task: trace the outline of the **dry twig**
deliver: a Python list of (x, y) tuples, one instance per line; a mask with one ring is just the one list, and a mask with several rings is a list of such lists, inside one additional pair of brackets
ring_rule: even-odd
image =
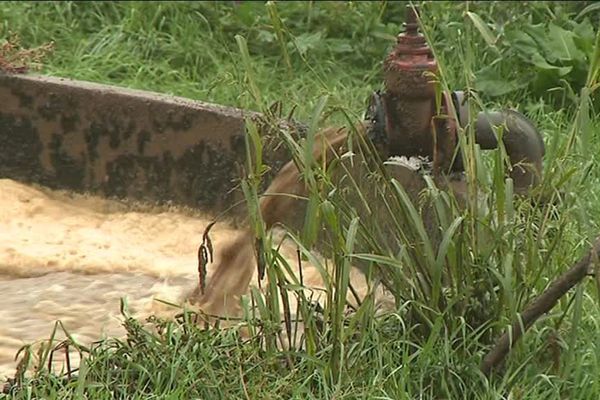
[(27, 49), (22, 49), (19, 35), (12, 33), (4, 42), (0, 44), (0, 72), (9, 73), (26, 73), (31, 69), (40, 69), (42, 59), (54, 50), (54, 43), (50, 42), (35, 48)]
[(484, 358), (480, 367), (481, 371), (486, 375), (490, 375), (492, 371), (500, 365), (510, 351), (527, 330), (544, 314), (551, 310), (559, 300), (563, 296), (571, 289), (583, 280), (591, 271), (592, 265), (597, 261), (600, 256), (600, 238), (598, 238), (590, 251), (568, 270), (560, 276), (540, 295), (530, 303), (516, 320), (512, 324), (508, 330), (500, 337), (493, 348)]

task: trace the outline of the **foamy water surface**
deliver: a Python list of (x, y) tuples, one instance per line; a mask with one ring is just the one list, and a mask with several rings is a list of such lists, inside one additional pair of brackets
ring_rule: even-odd
[[(167, 307), (156, 298), (180, 304), (197, 283), (196, 252), (204, 230), (210, 221), (209, 217), (179, 210), (172, 211), (158, 210), (132, 211), (132, 207), (117, 202), (99, 198), (49, 190), (26, 185), (7, 179), (0, 179), (0, 203), (3, 211), (0, 215), (0, 321), (0, 379), (14, 373), (16, 351), (25, 344), (49, 338), (56, 321), (60, 320), (71, 334), (82, 343), (89, 343), (106, 335), (121, 335), (125, 332), (121, 326), (120, 299), (126, 297), (132, 314), (141, 318), (153, 313), (165, 312)], [(222, 223), (211, 230), (211, 237), (216, 247), (236, 232)], [(168, 312), (180, 311), (174, 308)]]
[[(126, 298), (131, 315), (141, 319), (153, 314), (168, 317), (180, 312), (180, 308), (167, 306), (159, 299), (182, 306), (197, 284), (197, 249), (205, 229), (212, 220), (210, 216), (188, 210), (145, 207), (89, 196), (31, 186), (6, 179), (0, 179), (0, 205), (4, 211), (0, 214), (0, 298), (0, 380), (15, 374), (15, 353), (24, 345), (49, 338), (58, 320), (78, 342), (87, 345), (103, 337), (124, 335), (119, 300)], [(219, 265), (219, 249), (240, 233), (225, 223), (219, 223), (211, 229), (211, 237), (215, 250), (215, 263), (208, 266), (208, 280), (212, 275), (211, 266)], [(303, 263), (304, 286), (316, 289), (323, 286), (319, 270), (308, 263)], [(368, 289), (363, 275), (354, 269), (350, 278), (354, 288), (363, 296)], [(288, 244), (282, 247), (282, 254), (294, 264), (296, 256), (295, 247)], [(380, 297), (389, 308), (391, 300), (381, 293)], [(66, 337), (60, 331), (57, 340)], [(256, 275), (251, 284), (257, 285)]]

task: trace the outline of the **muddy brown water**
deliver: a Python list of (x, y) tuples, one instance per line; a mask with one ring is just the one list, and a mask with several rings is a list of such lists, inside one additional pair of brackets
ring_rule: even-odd
[[(132, 315), (142, 319), (152, 314), (170, 318), (182, 310), (159, 301), (183, 305), (197, 283), (197, 248), (212, 217), (188, 210), (144, 207), (90, 196), (50, 190), (5, 179), (0, 179), (0, 260), (0, 379), (14, 375), (16, 366), (15, 353), (24, 345), (48, 339), (57, 321), (61, 321), (68, 332), (79, 342), (87, 345), (103, 337), (124, 335), (120, 305), (121, 298), (126, 298)], [(215, 265), (219, 259), (219, 248), (239, 232), (229, 225), (220, 222), (210, 231), (215, 250)], [(303, 264), (304, 285), (314, 288), (323, 287), (319, 271), (309, 264)], [(368, 287), (359, 271), (352, 270), (351, 280), (359, 292), (365, 293)], [(288, 244), (282, 248), (285, 256), (292, 261), (296, 256), (295, 247)], [(213, 273), (209, 265), (208, 280)], [(59, 331), (57, 339), (66, 337)], [(257, 284), (256, 277), (251, 284)]]
[[(124, 334), (119, 305), (122, 297), (127, 299), (132, 313), (140, 319), (152, 313), (161, 313), (168, 307), (154, 300), (159, 299), (179, 303), (195, 283), (195, 254), (199, 239), (208, 222), (208, 217), (182, 212), (165, 210), (151, 211), (134, 211), (132, 207), (114, 201), (63, 192), (56, 192), (3, 179), (0, 183), (0, 203), (3, 211), (0, 216), (0, 366), (0, 378), (14, 373), (16, 351), (25, 344), (49, 338), (56, 321), (60, 320), (75, 339), (87, 344), (104, 336)], [(235, 231), (226, 227), (216, 226), (213, 236), (216, 245)]]

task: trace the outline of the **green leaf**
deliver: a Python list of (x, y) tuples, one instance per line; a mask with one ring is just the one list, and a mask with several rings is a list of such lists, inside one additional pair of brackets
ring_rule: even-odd
[(494, 37), (491, 31), (482, 19), (476, 14), (472, 12), (467, 11), (466, 13), (480, 33), (488, 45), (489, 46), (495, 49), (496, 48), (495, 44), (498, 38)]
[(575, 35), (582, 39), (589, 41), (593, 45), (595, 37), (595, 30), (592, 24), (588, 18), (587, 18), (579, 23), (572, 23), (573, 27), (573, 31)]
[(514, 81), (508, 81), (501, 79), (481, 79), (476, 81), (475, 85), (475, 89), (489, 96), (494, 97), (501, 96), (518, 90), (524, 86), (518, 82)]
[(402, 185), (396, 179), (392, 179), (392, 184), (399, 199), (402, 207), (407, 217), (407, 223), (415, 232), (415, 239), (419, 242), (414, 244), (419, 246), (423, 256), (429, 266), (435, 265), (435, 258), (431, 241), (425, 228), (422, 219)]
[(460, 216), (455, 218), (455, 219), (450, 226), (446, 231), (443, 236), (443, 238), (438, 250), (436, 261), (436, 269), (441, 270), (443, 267), (444, 260), (446, 256), (451, 243), (457, 230), (460, 226), (464, 219), (464, 217)]
[(345, 40), (337, 39), (330, 39), (328, 40), (327, 41), (329, 50), (334, 53), (352, 53), (354, 50), (352, 45)]
[(549, 71), (553, 70), (557, 72), (559, 76), (564, 76), (571, 71), (573, 67), (569, 66), (564, 67), (560, 67), (553, 65), (549, 64), (546, 59), (545, 59), (538, 53), (531, 58), (531, 63), (535, 66), (543, 70), (549, 70)]
[(585, 55), (582, 51), (578, 49), (574, 42), (575, 34), (556, 25), (551, 23), (549, 26), (547, 48), (549, 52), (546, 56), (550, 59), (550, 56), (554, 57), (558, 60), (565, 62), (574, 61), (581, 61), (585, 60)]
[(251, 27), (257, 18), (258, 14), (258, 10), (256, 6), (253, 2), (240, 2), (239, 6), (233, 8), (234, 14), (237, 18), (237, 20), (247, 27)]
[(268, 44), (275, 42), (276, 38), (276, 35), (268, 31), (264, 30), (260, 30), (258, 33), (257, 37), (258, 41), (262, 42), (263, 43), (270, 43)]
[(596, 2), (589, 5), (582, 10), (575, 18), (577, 20), (590, 13), (596, 11), (600, 11), (600, 2)]
[(433, 285), (433, 304), (437, 304), (442, 293), (442, 280), (445, 261), (449, 249), (453, 241), (456, 232), (463, 221), (463, 217), (459, 216), (454, 220), (450, 226), (445, 232), (439, 247), (432, 275)]
[(508, 31), (506, 34), (506, 38), (511, 48), (517, 52), (521, 56), (526, 59), (530, 56), (539, 52), (539, 46), (533, 38), (528, 34), (520, 30), (516, 30), (512, 31)]
[(544, 92), (550, 89), (559, 88), (561, 80), (559, 75), (560, 71), (558, 68), (552, 69), (546, 69), (538, 68), (535, 78), (531, 82), (531, 87), (534, 92), (539, 93)]
[(315, 138), (320, 121), (324, 110), (328, 100), (328, 95), (320, 97), (313, 111), (312, 117), (310, 121), (309, 127), (306, 138), (306, 143), (303, 144), (304, 148), (304, 163), (305, 173), (312, 171), (311, 169), (313, 166), (314, 158), (313, 153)]
[(305, 220), (302, 232), (303, 243), (310, 248), (313, 246), (316, 241), (318, 236), (318, 232), (320, 225), (320, 219), (319, 210), (320, 206), (319, 199), (314, 193), (309, 193), (309, 199), (305, 216)]
[(316, 48), (322, 43), (323, 36), (322, 32), (315, 32), (313, 33), (304, 33), (300, 35), (294, 39), (296, 47), (298, 51), (301, 55), (305, 55), (307, 52)]

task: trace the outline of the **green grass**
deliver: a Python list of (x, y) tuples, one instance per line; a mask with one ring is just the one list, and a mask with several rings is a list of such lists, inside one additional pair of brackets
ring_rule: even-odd
[[(380, 186), (393, 194), (389, 205), (396, 229), (385, 234), (404, 244), (423, 243), (398, 254), (380, 245), (379, 221), (366, 220), (357, 208), (347, 204), (330, 172), (308, 162), (305, 169), (314, 205), (308, 218), (317, 219), (329, 229), (335, 269), (331, 278), (337, 289), (345, 287), (349, 265), (362, 254), (379, 255), (400, 268), (390, 268), (388, 274), (399, 307), (396, 313), (373, 319), (370, 301), (346, 317), (342, 297), (334, 289), (322, 315), (312, 310), (305, 298), (300, 301), (303, 315), (323, 318), (323, 326), (309, 325), (304, 350), (279, 351), (274, 344), (279, 318), (274, 295), (267, 295), (255, 318), (244, 323), (258, 334), (251, 340), (243, 340), (236, 331), (206, 332), (187, 323), (156, 322), (157, 329), (146, 329), (134, 320), (127, 320), (128, 340), (112, 339), (86, 351), (86, 365), (70, 381), (41, 370), (25, 380), (14, 398), (334, 398), (563, 398), (594, 399), (600, 397), (600, 293), (591, 279), (567, 297), (545, 318), (536, 324), (511, 354), (503, 372), (487, 380), (477, 366), (493, 340), (532, 297), (582, 255), (600, 230), (599, 110), (600, 48), (598, 31), (600, 10), (589, 3), (440, 3), (423, 3), (423, 22), (440, 63), (442, 84), (452, 89), (479, 88), (478, 107), (514, 107), (528, 115), (543, 132), (546, 145), (544, 193), (555, 201), (534, 208), (529, 201), (515, 200), (513, 212), (501, 212), (507, 182), (493, 177), (504, 168), (496, 150), (478, 159), (468, 154), (469, 175), (487, 196), (488, 214), (448, 207), (435, 189), (421, 197), (439, 207), (436, 216), (444, 234), (452, 235), (444, 254), (439, 252), (426, 236), (419, 228), (419, 220), (401, 190), (390, 184)], [(196, 99), (263, 111), (280, 101), (285, 115), (291, 113), (315, 128), (361, 119), (368, 94), (381, 86), (381, 63), (401, 28), (405, 3), (233, 3), (52, 3), (0, 2), (1, 36), (17, 31), (28, 48), (54, 40), (57, 50), (47, 61), (43, 73), (158, 91)], [(283, 270), (290, 267), (267, 245), (265, 259), (271, 283), (267, 293), (277, 293)], [(250, 163), (245, 187), (250, 206), (255, 205), (262, 165)], [(417, 272), (438, 282), (449, 273), (462, 279), (429, 288), (435, 294), (409, 285)], [(281, 137), (298, 160), (305, 160), (304, 146)], [(261, 230), (260, 217), (252, 221), (266, 245), (274, 239)], [(249, 146), (260, 149), (260, 140), (250, 134)]]

